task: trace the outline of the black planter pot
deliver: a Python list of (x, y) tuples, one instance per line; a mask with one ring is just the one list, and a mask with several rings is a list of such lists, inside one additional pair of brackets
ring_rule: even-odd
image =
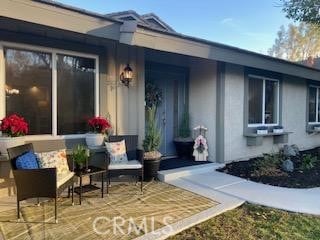
[(194, 141), (182, 141), (174, 140), (174, 143), (176, 148), (176, 152), (179, 158), (183, 158), (192, 159), (193, 157), (193, 151)]
[(144, 159), (144, 180), (146, 181), (150, 181), (157, 178), (157, 174), (159, 170), (161, 159), (162, 158), (159, 158), (155, 159)]

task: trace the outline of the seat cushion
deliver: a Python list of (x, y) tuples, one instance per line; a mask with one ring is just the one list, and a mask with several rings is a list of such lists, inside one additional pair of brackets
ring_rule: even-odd
[(66, 174), (70, 172), (67, 160), (66, 149), (62, 149), (60, 150), (47, 152), (37, 153), (36, 154), (38, 158), (39, 166), (41, 168), (56, 168), (57, 170), (57, 175), (61, 175)]
[(119, 142), (106, 142), (105, 145), (110, 157), (110, 163), (115, 164), (126, 164), (128, 161), (126, 150), (125, 140), (123, 140)]
[(16, 168), (19, 169), (37, 169), (39, 168), (37, 160), (37, 156), (31, 151), (28, 152), (20, 156), (16, 159)]
[(113, 170), (130, 169), (138, 169), (142, 168), (142, 164), (139, 161), (135, 160), (131, 160), (124, 163), (110, 163), (109, 168), (109, 170)]
[(74, 176), (74, 173), (70, 171), (69, 172), (62, 174), (58, 174), (57, 177), (57, 188), (58, 188), (68, 181), (69, 180)]

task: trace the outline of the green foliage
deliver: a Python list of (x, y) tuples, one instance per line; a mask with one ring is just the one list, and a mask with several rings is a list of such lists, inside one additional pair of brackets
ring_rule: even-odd
[(90, 155), (90, 150), (86, 147), (83, 145), (78, 144), (75, 148), (74, 148), (72, 153), (72, 157), (75, 162), (75, 163), (80, 164), (85, 164), (88, 159)]
[(319, 0), (281, 0), (282, 6), (282, 10), (286, 13), (286, 17), (293, 20), (315, 24), (320, 24), (320, 16), (319, 11), (320, 5)]
[(289, 24), (287, 28), (281, 26), (276, 38), (273, 46), (268, 51), (269, 55), (291, 61), (300, 61), (308, 59), (310, 57), (314, 58), (320, 55), (320, 30), (319, 26), (303, 23), (301, 23), (298, 25)]
[(146, 110), (146, 133), (145, 138), (143, 142), (143, 147), (146, 152), (157, 151), (159, 150), (161, 143), (161, 132), (158, 126), (157, 120), (156, 117), (156, 107), (154, 106), (150, 108), (148, 107)]
[(283, 157), (281, 153), (273, 153), (269, 154), (264, 154), (262, 158), (258, 159), (253, 165), (254, 171), (256, 176), (268, 175), (273, 172), (280, 168), (280, 166), (283, 160)]
[(146, 83), (145, 94), (145, 99), (146, 105), (148, 108), (155, 107), (157, 108), (162, 102), (162, 93), (161, 89), (157, 87), (154, 83), (150, 82), (148, 82)]
[(301, 165), (301, 170), (310, 170), (314, 168), (315, 164), (318, 160), (316, 156), (312, 156), (311, 154), (306, 154), (302, 156)]
[(185, 107), (182, 117), (181, 122), (179, 128), (179, 137), (183, 138), (187, 138), (190, 137), (190, 132), (191, 134), (190, 128), (189, 117), (189, 113), (186, 107)]

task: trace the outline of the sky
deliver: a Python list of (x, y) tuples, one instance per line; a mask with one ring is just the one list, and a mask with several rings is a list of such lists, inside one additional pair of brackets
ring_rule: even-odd
[(281, 25), (288, 25), (292, 21), (287, 19), (279, 6), (281, 0), (186, 0), (182, 1), (176, 0), (80, 0), (57, 0), (59, 2), (102, 14), (114, 12), (118, 11), (133, 10), (140, 14), (152, 12), (158, 15), (164, 21), (176, 30), (177, 32), (245, 49), (260, 53), (267, 54), (267, 50), (272, 47), (278, 31)]

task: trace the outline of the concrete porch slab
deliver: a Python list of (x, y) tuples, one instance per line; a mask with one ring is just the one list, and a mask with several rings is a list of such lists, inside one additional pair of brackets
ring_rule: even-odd
[(184, 177), (197, 174), (201, 174), (209, 172), (213, 172), (215, 170), (224, 166), (224, 164), (212, 163), (207, 163), (209, 164), (198, 165), (168, 170), (159, 171), (158, 174), (158, 179), (161, 181), (165, 182), (173, 180), (182, 177)]

